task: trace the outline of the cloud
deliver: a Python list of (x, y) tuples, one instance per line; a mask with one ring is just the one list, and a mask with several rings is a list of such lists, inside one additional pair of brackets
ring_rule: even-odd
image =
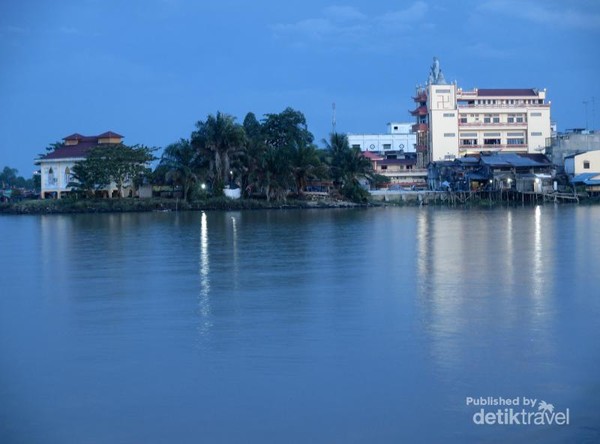
[(281, 23), (270, 26), (276, 38), (288, 40), (294, 46), (304, 47), (313, 44), (323, 44), (333, 48), (364, 49), (379, 49), (389, 47), (391, 40), (386, 40), (406, 33), (412, 29), (425, 18), (428, 10), (427, 4), (422, 1), (417, 1), (405, 9), (390, 11), (377, 15), (369, 16), (353, 6), (332, 6), (323, 10), (320, 16), (316, 17), (303, 19), (292, 23)]
[(490, 0), (481, 4), (479, 8), (480, 10), (508, 15), (524, 20), (536, 23), (543, 24), (553, 27), (586, 28), (596, 30), (600, 30), (600, 14), (589, 10), (578, 10), (572, 7), (575, 2), (562, 2), (554, 5), (550, 1), (541, 2), (506, 0)]
[(473, 45), (468, 45), (464, 48), (466, 52), (475, 55), (479, 57), (490, 59), (506, 59), (514, 56), (514, 52), (504, 49), (496, 48), (484, 43), (478, 43)]

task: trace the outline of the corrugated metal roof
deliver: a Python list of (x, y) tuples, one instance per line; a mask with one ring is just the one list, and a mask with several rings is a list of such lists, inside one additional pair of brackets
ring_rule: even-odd
[(478, 89), (476, 94), (480, 97), (494, 97), (515, 96), (524, 97), (529, 96), (533, 96), (537, 97), (537, 93), (535, 89), (530, 88), (528, 89)]

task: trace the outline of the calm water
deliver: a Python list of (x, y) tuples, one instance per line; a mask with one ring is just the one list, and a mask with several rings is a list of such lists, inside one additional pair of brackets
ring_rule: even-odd
[[(547, 206), (510, 209), (483, 210), (396, 208), (357, 210), (325, 210), (0, 217), (0, 443), (271, 443), (532, 442), (600, 442), (600, 207)], [(466, 397), (530, 397), (552, 403), (557, 411), (571, 410), (569, 426), (509, 426), (475, 425), (472, 418), (479, 408), (466, 405)]]

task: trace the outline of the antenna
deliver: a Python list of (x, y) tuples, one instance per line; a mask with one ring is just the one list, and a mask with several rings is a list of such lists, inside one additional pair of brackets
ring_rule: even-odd
[(585, 123), (586, 121), (585, 128), (587, 131), (588, 127), (588, 102), (589, 101), (585, 100), (581, 103), (583, 103), (585, 107)]
[(336, 131), (336, 104), (334, 101), (332, 104), (332, 133), (336, 134), (335, 133)]
[(598, 129), (595, 122), (595, 104), (596, 100), (595, 97), (593, 97), (591, 98), (592, 106), (592, 130), (594, 130)]

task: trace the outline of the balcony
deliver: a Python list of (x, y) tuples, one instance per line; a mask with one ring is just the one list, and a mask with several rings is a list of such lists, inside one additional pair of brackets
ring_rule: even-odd
[(428, 125), (425, 123), (417, 123), (412, 126), (412, 131), (415, 132), (423, 132), (428, 131)]
[(427, 152), (427, 145), (415, 145), (416, 151), (418, 153), (423, 153)]

